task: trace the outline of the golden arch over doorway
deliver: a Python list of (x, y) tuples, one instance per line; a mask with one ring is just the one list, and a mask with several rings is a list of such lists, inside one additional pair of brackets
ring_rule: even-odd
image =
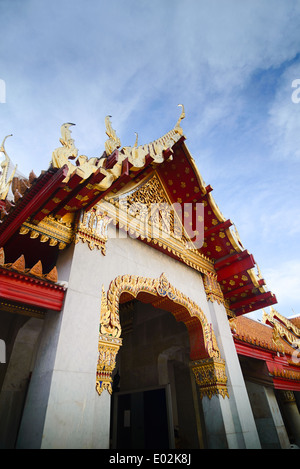
[[(190, 356), (192, 368), (198, 385), (202, 388), (201, 395), (210, 395), (222, 392), (223, 397), (228, 394), (226, 387), (225, 362), (222, 360), (213, 329), (200, 307), (193, 301), (170, 284), (165, 274), (163, 272), (160, 277), (156, 279), (132, 275), (124, 275), (116, 277), (110, 284), (107, 295), (102, 287), (102, 294), (99, 335), (99, 353), (97, 371), (96, 389), (99, 394), (106, 388), (111, 394), (111, 374), (114, 369), (116, 356), (122, 343), (121, 334), (121, 327), (119, 317), (119, 304), (135, 298), (145, 303), (150, 303), (155, 307), (171, 312), (177, 321), (182, 321), (186, 326), (189, 334), (190, 344)], [(204, 387), (209, 389), (209, 392), (203, 391)]]

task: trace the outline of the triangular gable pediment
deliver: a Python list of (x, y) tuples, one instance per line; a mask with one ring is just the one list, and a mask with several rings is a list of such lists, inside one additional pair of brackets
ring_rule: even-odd
[(151, 238), (162, 241), (169, 237), (175, 238), (181, 242), (185, 247), (190, 241), (185, 231), (182, 223), (175, 209), (176, 207), (171, 203), (166, 190), (157, 173), (155, 171), (137, 186), (121, 194), (106, 198), (106, 202), (108, 202), (114, 206), (116, 221), (121, 223), (126, 228), (124, 224), (127, 220), (128, 226), (128, 230), (135, 230), (135, 234), (144, 238)]
[[(205, 269), (213, 270), (211, 263), (197, 250), (186, 230), (183, 221), (187, 215), (187, 210), (192, 208), (179, 203), (171, 203), (167, 190), (157, 171), (155, 171), (137, 184), (134, 183), (121, 193), (106, 196), (98, 205), (102, 212), (106, 212), (109, 217), (113, 219), (114, 224), (126, 231), (129, 237), (138, 238), (154, 246), (164, 250), (194, 267), (199, 264), (199, 270), (202, 270), (202, 263), (207, 264)], [(198, 206), (201, 211), (201, 216), (197, 213), (199, 219), (203, 218), (203, 206)], [(190, 213), (189, 224), (191, 222), (194, 213)]]

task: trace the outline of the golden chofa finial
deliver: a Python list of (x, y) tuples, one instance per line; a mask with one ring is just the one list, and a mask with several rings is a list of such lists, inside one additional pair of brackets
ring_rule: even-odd
[(12, 136), (12, 134), (11, 134), (9, 135), (8, 135), (4, 138), (0, 148), (0, 152), (4, 153), (4, 157), (5, 157), (0, 166), (1, 167), (0, 182), (0, 200), (4, 200), (6, 197), (8, 193), (10, 185), (15, 174), (17, 167), (16, 165), (9, 178), (8, 177), (8, 172), (9, 168), (10, 160), (9, 156), (8, 156), (4, 146), (5, 142), (8, 137)]
[(70, 128), (71, 126), (75, 126), (75, 124), (71, 123), (64, 123), (61, 127), (61, 134), (62, 138), (60, 139), (60, 143), (65, 146), (67, 146), (68, 142), (70, 142), (70, 140), (72, 140), (71, 136), (71, 132)]
[(105, 142), (105, 147), (106, 155), (109, 156), (115, 150), (121, 147), (121, 142), (120, 140), (117, 136), (116, 132), (112, 127), (110, 120), (110, 118), (113, 116), (107, 115), (105, 119), (106, 133), (109, 138)]
[(181, 114), (174, 128), (175, 131), (181, 135), (183, 135), (183, 131), (180, 125), (181, 121), (185, 118), (185, 114), (184, 105), (182, 104), (177, 104), (179, 105), (177, 106), (182, 108), (182, 110)]
[(78, 150), (75, 146), (74, 139), (72, 140), (70, 127), (76, 125), (71, 123), (65, 123), (61, 125), (61, 137), (59, 140), (62, 146), (54, 150), (52, 154), (52, 166), (55, 168), (60, 168), (66, 164), (72, 171), (73, 166), (70, 160), (76, 159), (78, 155)]
[(0, 148), (0, 152), (3, 152), (8, 159), (8, 156), (5, 149), (4, 144), (7, 138), (13, 136), (13, 134), (10, 134), (8, 135), (4, 138)]

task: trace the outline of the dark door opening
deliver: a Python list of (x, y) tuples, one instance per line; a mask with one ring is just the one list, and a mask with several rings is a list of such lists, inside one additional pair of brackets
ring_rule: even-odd
[(121, 449), (169, 449), (169, 439), (168, 416), (166, 392), (165, 388), (141, 391), (125, 394), (114, 394), (117, 420), (115, 442), (116, 448)]

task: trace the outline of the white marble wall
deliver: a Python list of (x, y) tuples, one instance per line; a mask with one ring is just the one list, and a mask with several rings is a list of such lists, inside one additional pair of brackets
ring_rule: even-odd
[[(99, 250), (91, 251), (87, 245), (80, 242), (61, 253), (57, 267), (60, 281), (68, 282), (68, 288), (62, 313), (49, 313), (45, 321), (36, 367), (33, 374), (19, 435), (18, 448), (107, 448), (109, 444), (109, 430), (110, 396), (105, 390), (99, 398), (95, 389), (101, 297), (102, 284), (108, 290), (110, 282), (120, 275), (129, 274), (157, 278), (164, 272), (171, 284), (194, 301), (201, 307), (209, 322), (213, 319), (214, 327), (219, 328), (218, 334), (225, 334), (221, 341), (224, 358), (239, 363), (234, 355), (232, 338), (227, 336), (229, 329), (224, 308), (222, 312), (210, 308), (207, 302), (201, 276), (196, 271), (135, 239), (109, 239), (107, 245), (107, 253), (104, 257)], [(240, 396), (238, 392), (231, 392), (231, 401), (218, 404), (225, 423), (227, 438), (234, 440), (233, 446), (239, 447), (240, 443), (236, 425), (231, 426), (231, 434), (228, 429), (233, 415), (239, 414), (232, 410)], [(230, 382), (233, 389), (236, 384), (233, 375), (234, 369), (230, 367)], [(231, 341), (230, 347), (225, 346), (226, 341)], [(242, 385), (239, 377), (238, 384)]]

